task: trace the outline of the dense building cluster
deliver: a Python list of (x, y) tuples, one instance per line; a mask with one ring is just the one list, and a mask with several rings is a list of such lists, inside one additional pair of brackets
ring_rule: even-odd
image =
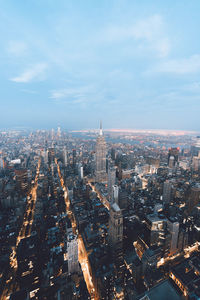
[(33, 299), (59, 299), (63, 300), (106, 299), (149, 300), (166, 299), (199, 299), (200, 293), (200, 138), (190, 135), (167, 135), (152, 133), (103, 133), (101, 125), (100, 132), (81, 132), (67, 133), (58, 128), (57, 132), (42, 130), (34, 132), (18, 131), (0, 132), (0, 287), (1, 299), (24, 300)]

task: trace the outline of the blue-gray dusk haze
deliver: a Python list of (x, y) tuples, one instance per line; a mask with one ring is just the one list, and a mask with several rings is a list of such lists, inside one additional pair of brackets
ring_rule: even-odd
[(189, 1), (183, 0), (154, 1), (150, 0), (139, 1), (133, 0), (79, 0), (75, 1), (71, 0), (0, 0), (0, 78), (1, 82), (0, 105), (0, 128), (50, 128), (59, 126), (63, 128), (76, 130), (81, 129), (96, 128), (100, 119), (103, 119), (104, 128), (155, 129), (200, 130), (199, 116), (200, 108), (200, 0)]

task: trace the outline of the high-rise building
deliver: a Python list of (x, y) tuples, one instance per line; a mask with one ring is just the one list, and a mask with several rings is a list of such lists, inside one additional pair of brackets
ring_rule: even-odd
[(168, 154), (168, 166), (171, 168), (177, 165), (178, 164), (179, 148), (170, 148)]
[(16, 176), (16, 180), (17, 186), (22, 193), (25, 193), (27, 191), (28, 185), (28, 174), (27, 169), (16, 169), (15, 172)]
[(170, 156), (168, 162), (169, 169), (170, 167), (172, 169), (175, 165), (175, 160), (174, 156)]
[(169, 254), (172, 255), (176, 253), (178, 249), (178, 243), (179, 227), (179, 222), (175, 221), (177, 220), (172, 219), (168, 219), (167, 222), (167, 227), (169, 231), (171, 236), (170, 241), (170, 245)]
[(147, 215), (146, 220), (146, 224), (144, 234), (144, 240), (146, 244), (150, 247), (155, 245), (158, 246), (163, 246), (164, 242), (165, 231), (165, 227), (166, 219), (161, 218), (157, 215), (153, 214), (149, 215)]
[(54, 163), (55, 153), (55, 149), (53, 148), (49, 148), (48, 151), (48, 162), (49, 166), (53, 161)]
[(79, 271), (78, 251), (78, 241), (77, 236), (72, 233), (70, 233), (67, 238), (67, 244), (68, 262), (68, 270), (69, 274), (77, 274)]
[(96, 163), (95, 174), (95, 178), (96, 182), (105, 182), (107, 181), (106, 164), (106, 151), (107, 153), (106, 147), (106, 143), (103, 135), (102, 128), (102, 124), (100, 124), (100, 130), (99, 135), (97, 139), (96, 146)]
[(54, 129), (52, 127), (51, 134), (51, 139), (54, 140), (55, 132), (54, 134)]
[(79, 179), (82, 180), (83, 178), (83, 167), (81, 163), (78, 165), (78, 171)]
[(118, 185), (113, 185), (112, 188), (112, 195), (111, 199), (112, 203), (117, 203), (119, 206), (119, 189)]
[(45, 164), (48, 164), (48, 149), (45, 149), (44, 156), (44, 160)]
[(0, 154), (0, 169), (3, 169), (4, 167), (4, 162), (1, 152)]
[(76, 164), (76, 149), (73, 149), (72, 152), (72, 158), (73, 160), (72, 161), (73, 167), (75, 170)]
[(124, 209), (127, 208), (128, 204), (128, 194), (125, 188), (122, 188), (120, 187), (118, 195), (118, 204), (120, 208), (120, 209)]
[(122, 271), (123, 261), (123, 217), (120, 209), (117, 203), (112, 203), (110, 209), (109, 228), (108, 236), (109, 238), (109, 246), (110, 248), (113, 261), (115, 264), (119, 273), (123, 272)]
[(112, 188), (114, 184), (115, 186), (116, 176), (116, 169), (113, 167), (109, 167), (108, 172), (108, 197), (111, 201), (112, 197)]
[(192, 163), (192, 169), (195, 171), (199, 171), (200, 167), (200, 151), (198, 151), (198, 156), (193, 156)]
[(59, 126), (57, 129), (57, 137), (60, 138), (61, 136), (61, 128)]
[(116, 156), (115, 149), (113, 147), (111, 150), (111, 158), (114, 162), (116, 158)]
[(190, 213), (195, 206), (200, 203), (200, 184), (196, 184), (195, 186), (191, 187), (190, 192), (189, 190), (188, 203), (188, 212)]
[(67, 156), (67, 152), (66, 147), (64, 147), (63, 152), (63, 163), (66, 168), (68, 161)]
[(170, 203), (171, 199), (172, 191), (172, 186), (171, 182), (167, 180), (167, 181), (164, 182), (163, 187), (163, 203)]
[(200, 151), (200, 136), (197, 136), (195, 140), (195, 142), (193, 146), (191, 146), (191, 152), (193, 156), (198, 156), (198, 152)]

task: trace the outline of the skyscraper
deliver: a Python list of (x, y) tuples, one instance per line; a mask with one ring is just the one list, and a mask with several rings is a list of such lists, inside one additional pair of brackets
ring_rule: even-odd
[(108, 172), (108, 198), (111, 199), (112, 197), (112, 188), (114, 184), (115, 186), (116, 176), (116, 169), (113, 167), (109, 167)]
[(121, 268), (123, 264), (123, 217), (120, 209), (117, 203), (113, 203), (111, 206), (110, 210), (109, 227), (108, 238), (109, 236), (109, 246), (110, 248), (113, 261), (115, 264), (119, 273), (121, 273), (122, 269)]
[(63, 163), (66, 168), (68, 161), (67, 156), (67, 152), (66, 145), (63, 149)]
[(72, 233), (70, 233), (67, 238), (67, 244), (68, 262), (68, 270), (69, 274), (71, 274), (78, 273), (79, 271), (78, 252), (78, 241), (77, 236)]
[(164, 182), (163, 187), (163, 202), (166, 203), (170, 203), (171, 199), (172, 191), (172, 186), (171, 182), (167, 180), (167, 181)]
[(179, 227), (179, 222), (176, 221), (178, 220), (172, 219), (168, 219), (167, 222), (168, 229), (171, 235), (170, 241), (170, 245), (169, 254), (172, 255), (175, 253), (176, 253), (178, 245), (178, 241)]
[(81, 163), (79, 163), (78, 167), (78, 171), (79, 179), (82, 180), (83, 178), (83, 167)]
[(190, 189), (187, 202), (188, 202), (187, 204), (188, 208), (188, 212), (191, 213), (192, 209), (197, 205), (200, 203), (200, 184), (196, 183), (196, 185), (190, 188)]
[(106, 147), (106, 143), (103, 135), (102, 128), (102, 123), (100, 123), (100, 130), (99, 135), (97, 139), (96, 146), (96, 160), (95, 177), (96, 182), (105, 182), (107, 181), (106, 164), (106, 151), (107, 153)]
[(74, 149), (72, 150), (72, 154), (73, 162), (72, 160), (73, 168), (77, 167), (76, 166), (76, 149)]
[(177, 165), (178, 164), (179, 148), (170, 148), (168, 154), (168, 166), (171, 168)]
[(57, 138), (59, 139), (61, 136), (61, 128), (59, 126), (57, 129)]
[(119, 203), (119, 189), (118, 185), (113, 185), (112, 187), (112, 191), (111, 202), (113, 203), (117, 203), (119, 205), (118, 201)]

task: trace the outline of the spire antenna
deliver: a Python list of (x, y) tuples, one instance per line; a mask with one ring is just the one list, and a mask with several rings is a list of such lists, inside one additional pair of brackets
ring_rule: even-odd
[(104, 135), (103, 134), (102, 127), (102, 119), (100, 122), (100, 136)]

